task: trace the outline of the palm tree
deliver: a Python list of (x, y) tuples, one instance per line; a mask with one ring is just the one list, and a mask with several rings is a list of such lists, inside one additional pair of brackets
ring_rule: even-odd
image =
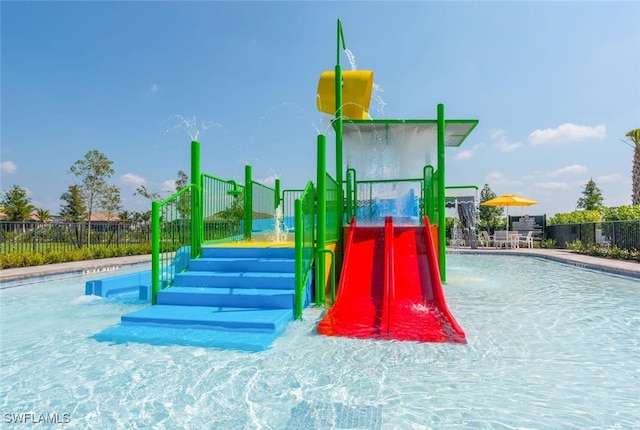
[(632, 205), (640, 205), (640, 128), (629, 131), (625, 136), (628, 139), (628, 143), (634, 148), (634, 154), (632, 172)]
[(47, 222), (51, 220), (52, 218), (50, 214), (50, 211), (42, 208), (38, 208), (35, 212), (36, 216), (38, 217), (38, 221), (41, 223)]
[(118, 215), (118, 219), (119, 217), (120, 221), (127, 222), (131, 221), (132, 218), (132, 214), (125, 210), (122, 210)]

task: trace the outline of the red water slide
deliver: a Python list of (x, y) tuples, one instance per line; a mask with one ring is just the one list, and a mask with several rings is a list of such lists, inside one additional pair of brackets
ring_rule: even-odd
[(347, 238), (339, 291), (336, 302), (318, 326), (319, 334), (363, 338), (378, 338), (427, 342), (445, 342), (466, 343), (465, 335), (446, 305), (439, 273), (434, 243), (427, 218), (423, 227), (409, 226), (393, 226), (392, 217), (387, 217), (384, 227), (357, 227), (353, 219)]

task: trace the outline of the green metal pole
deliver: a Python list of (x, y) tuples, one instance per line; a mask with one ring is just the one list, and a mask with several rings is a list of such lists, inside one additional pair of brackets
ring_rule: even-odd
[(157, 304), (157, 297), (160, 287), (160, 211), (160, 202), (152, 201), (152, 217), (151, 221), (152, 229), (151, 236), (152, 234), (152, 268), (151, 266), (152, 273), (151, 304), (153, 305)]
[(278, 208), (279, 205), (280, 207), (281, 193), (281, 184), (280, 179), (276, 178), (274, 187), (275, 189), (275, 204), (274, 208)]
[(322, 252), (316, 263), (318, 273), (316, 289), (316, 304), (321, 305), (325, 303), (326, 276), (325, 275), (325, 258), (324, 251), (326, 247), (326, 136), (319, 134), (317, 140), (317, 224), (317, 250)]
[(422, 216), (426, 214), (429, 218), (430, 222), (435, 222), (434, 217), (434, 209), (433, 194), (432, 190), (433, 184), (434, 169), (432, 165), (427, 165), (423, 167), (424, 194), (423, 197), (423, 203), (424, 207)]
[(201, 201), (202, 197), (201, 192), (200, 147), (200, 143), (197, 141), (191, 141), (191, 182), (193, 186), (193, 189), (191, 193), (191, 238), (190, 242), (191, 246), (191, 258), (197, 258), (200, 254), (202, 242), (202, 226)]
[(244, 208), (244, 239), (247, 240), (251, 239), (252, 229), (252, 170), (251, 166), (247, 165), (245, 167), (245, 181)]
[(342, 28), (341, 21), (338, 19), (337, 32), (337, 60), (335, 68), (335, 90), (336, 112), (335, 110), (336, 122), (335, 132), (336, 134), (336, 180), (338, 184), (340, 195), (339, 203), (337, 209), (337, 213), (339, 229), (338, 234), (338, 240), (342, 241), (342, 231), (344, 207), (343, 198), (344, 194), (343, 189), (343, 141), (342, 94), (342, 76), (340, 63), (341, 43), (343, 49), (346, 49)]
[(353, 207), (354, 203), (353, 198), (353, 175), (355, 175), (355, 170), (351, 168), (346, 170), (346, 219), (349, 223), (352, 216), (354, 212)]
[(437, 105), (437, 148), (438, 152), (437, 156), (438, 162), (437, 161), (438, 187), (438, 206), (439, 210), (438, 215), (439, 247), (439, 260), (441, 281), (446, 283), (446, 230), (445, 207), (445, 126), (444, 105), (441, 103)]
[(304, 286), (303, 273), (303, 224), (302, 220), (303, 216), (302, 209), (302, 204), (300, 199), (296, 199), (294, 204), (295, 222), (295, 228), (296, 234), (294, 235), (295, 247), (295, 261), (294, 265), (295, 275), (294, 310), (294, 319), (301, 319), (303, 306), (303, 292)]

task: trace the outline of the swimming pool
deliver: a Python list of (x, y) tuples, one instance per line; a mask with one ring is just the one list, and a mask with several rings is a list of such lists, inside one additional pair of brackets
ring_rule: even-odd
[(448, 282), (444, 289), (450, 309), (466, 332), (468, 344), (430, 344), (323, 337), (314, 332), (323, 313), (318, 309), (306, 309), (303, 321), (294, 321), (270, 351), (251, 353), (190, 347), (135, 344), (114, 345), (95, 341), (92, 335), (119, 322), (120, 315), (144, 306), (84, 296), (84, 283), (97, 276), (58, 280), (0, 291), (2, 425), (10, 428), (14, 413), (54, 414), (71, 421), (65, 428), (176, 428), (267, 429), (358, 428), (376, 429), (439, 428), (631, 429), (640, 427), (640, 313), (640, 287), (636, 281), (529, 257), (454, 254), (448, 257)]

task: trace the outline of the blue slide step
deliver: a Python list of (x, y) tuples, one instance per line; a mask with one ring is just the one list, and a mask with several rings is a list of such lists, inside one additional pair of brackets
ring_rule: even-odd
[(289, 309), (261, 309), (218, 307), (161, 305), (156, 305), (125, 315), (121, 316), (122, 323), (138, 323), (148, 325), (190, 326), (196, 328), (216, 328), (266, 330), (279, 331), (289, 321), (293, 319), (293, 311)]
[(210, 272), (188, 271), (175, 275), (174, 286), (183, 287), (208, 287), (231, 288), (254, 288), (277, 289), (295, 289), (295, 273), (251, 272)]
[(238, 288), (219, 288), (211, 287), (207, 288), (189, 287), (171, 287), (158, 292), (157, 305), (210, 306), (235, 307), (275, 309), (291, 309), (294, 298), (294, 291), (289, 289), (260, 289)]
[(280, 336), (282, 332), (270, 331), (224, 330), (204, 329), (182, 326), (156, 326), (140, 324), (121, 324), (107, 329), (92, 336), (98, 341), (119, 344), (126, 344), (130, 342), (136, 342), (154, 345), (177, 345), (229, 349), (252, 352), (257, 352), (269, 349), (272, 343)]
[(295, 260), (287, 258), (255, 258), (220, 257), (216, 258), (201, 258), (192, 260), (189, 265), (189, 271), (209, 271), (240, 272), (293, 272), (295, 269)]

